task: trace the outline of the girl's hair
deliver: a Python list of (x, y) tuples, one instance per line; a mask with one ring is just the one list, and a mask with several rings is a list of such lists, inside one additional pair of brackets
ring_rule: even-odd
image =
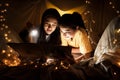
[[(44, 30), (44, 23), (47, 18), (55, 18), (58, 22), (59, 25), (60, 16), (59, 12), (55, 9), (54, 8), (50, 8), (48, 9), (43, 13), (41, 21), (40, 32), (39, 36), (38, 43), (45, 42), (45, 38), (46, 34)], [(60, 44), (61, 43), (60, 40), (60, 33), (58, 25), (55, 30), (51, 35), (50, 40), (49, 39), (48, 43), (53, 44)], [(55, 42), (55, 40), (56, 40), (56, 41)]]
[(76, 29), (77, 26), (79, 26), (79, 28), (83, 28), (86, 29), (84, 25), (84, 23), (82, 17), (78, 12), (75, 12), (71, 14), (66, 14), (62, 15), (61, 19), (60, 20), (60, 25), (62, 25), (64, 27), (70, 27), (68, 28)]

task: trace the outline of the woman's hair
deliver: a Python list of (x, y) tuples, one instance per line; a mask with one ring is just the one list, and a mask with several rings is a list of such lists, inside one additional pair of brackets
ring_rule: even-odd
[(84, 23), (81, 15), (77, 12), (73, 12), (72, 14), (66, 14), (62, 15), (61, 19), (60, 20), (60, 25), (64, 27), (68, 27), (74, 29), (76, 29), (77, 26), (79, 26), (79, 28), (83, 28), (86, 29), (84, 25)]
[[(59, 12), (55, 9), (54, 8), (50, 8), (48, 9), (43, 13), (41, 21), (40, 32), (39, 36), (38, 43), (43, 42), (45, 42), (45, 38), (46, 34), (44, 28), (44, 23), (47, 18), (55, 18), (58, 22), (59, 25), (60, 16)], [(49, 39), (48, 43), (53, 44), (60, 44), (60, 33), (58, 25), (55, 30), (51, 35), (50, 40)]]

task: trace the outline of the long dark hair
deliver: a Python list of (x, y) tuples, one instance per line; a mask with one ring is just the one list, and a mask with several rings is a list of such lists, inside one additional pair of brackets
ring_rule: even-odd
[(62, 15), (61, 19), (60, 20), (60, 25), (64, 26), (62, 27), (67, 27), (71, 28), (75, 30), (78, 25), (80, 29), (81, 28), (86, 29), (85, 24), (84, 26), (84, 22), (81, 15), (77, 12), (73, 12), (72, 14), (66, 14)]
[(57, 45), (61, 44), (60, 33), (59, 27), (57, 26), (54, 32), (51, 34), (50, 39), (48, 42), (45, 40), (46, 32), (45, 34), (44, 27), (44, 22), (47, 18), (51, 17), (56, 19), (58, 22), (59, 25), (60, 16), (59, 12), (55, 9), (54, 8), (50, 8), (48, 9), (44, 12), (42, 16), (40, 28), (40, 32), (39, 36), (38, 43), (48, 43)]

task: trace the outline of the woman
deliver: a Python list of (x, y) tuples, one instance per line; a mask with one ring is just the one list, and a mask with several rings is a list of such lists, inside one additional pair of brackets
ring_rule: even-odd
[(38, 43), (45, 43), (49, 44), (60, 45), (61, 44), (60, 35), (58, 24), (59, 24), (60, 15), (58, 11), (55, 9), (52, 8), (48, 9), (43, 13), (41, 23), (39, 36)]
[[(82, 60), (81, 59), (90, 57), (90, 53), (92, 50), (92, 48), (90, 42), (88, 38), (87, 32), (86, 32), (84, 24), (82, 18), (80, 14), (76, 12), (72, 13), (74, 14), (64, 14), (61, 18), (60, 29), (61, 33), (61, 37), (62, 45), (65, 46), (70, 46), (72, 47), (72, 51), (71, 52), (73, 53), (73, 57), (75, 58), (76, 61)], [(77, 53), (79, 54), (74, 54)]]

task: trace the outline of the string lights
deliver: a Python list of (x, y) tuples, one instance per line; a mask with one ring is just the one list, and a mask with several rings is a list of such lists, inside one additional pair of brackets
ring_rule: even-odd
[(0, 23), (1, 29), (0, 27), (1, 32), (3, 35), (6, 41), (7, 42), (11, 42), (12, 40), (9, 36), (11, 32), (9, 29), (7, 23), (6, 25), (7, 21), (7, 18), (6, 20), (7, 14), (7, 10), (9, 6), (9, 3), (4, 3), (2, 4), (1, 2), (0, 7), (1, 7), (0, 12), (0, 21), (1, 25)]
[(112, 8), (119, 16), (120, 12), (116, 7), (113, 1), (110, 1), (108, 2), (111, 8)]
[(86, 26), (86, 29), (88, 33), (88, 37), (91, 43), (93, 48), (95, 48), (97, 44), (97, 42), (93, 39), (92, 34), (93, 36), (93, 29), (95, 25), (96, 22), (94, 18), (93, 14), (89, 9), (89, 8), (92, 4), (92, 2), (90, 0), (86, 0), (84, 1), (85, 3), (86, 8), (84, 9), (86, 9), (84, 13), (82, 14), (84, 19), (84, 22)]
[(0, 11), (0, 36), (1, 36), (4, 38), (5, 42), (6, 43), (1, 43), (5, 45), (3, 46), (7, 46), (3, 48), (2, 52), (0, 52), (2, 55), (3, 56), (2, 61), (5, 65), (10, 66), (16, 66), (20, 64), (21, 60), (19, 59), (17, 54), (19, 54), (13, 50), (13, 49), (6, 45), (7, 42), (11, 42), (12, 40), (10, 37), (11, 33), (11, 29), (10, 31), (9, 28), (7, 24), (7, 18), (6, 20), (7, 16), (7, 10), (8, 12), (7, 8), (8, 9), (10, 5), (9, 3), (0, 3), (0, 8), (1, 6)]

